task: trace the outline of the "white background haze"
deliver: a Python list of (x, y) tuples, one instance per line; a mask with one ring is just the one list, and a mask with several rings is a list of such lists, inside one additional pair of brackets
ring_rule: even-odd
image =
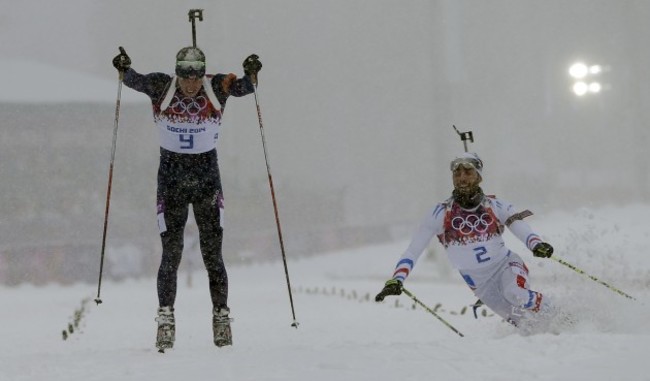
[[(648, 283), (650, 267), (645, 250), (650, 233), (646, 217), (650, 210), (649, 123), (650, 2), (593, 0), (510, 1), (390, 0), (164, 1), (0, 0), (0, 126), (0, 301), (1, 305), (0, 380), (211, 379), (253, 380), (468, 379), (498, 380), (515, 377), (537, 380), (648, 380), (643, 364), (648, 349)], [(231, 278), (235, 347), (218, 350), (210, 344), (207, 288), (196, 249), (196, 228), (190, 220), (179, 294), (177, 349), (161, 357), (154, 350), (155, 274), (160, 248), (155, 219), (155, 188), (158, 146), (147, 97), (123, 88), (106, 260), (105, 305), (88, 305), (81, 332), (62, 342), (61, 333), (74, 311), (96, 286), (118, 77), (110, 61), (123, 45), (139, 72), (172, 71), (176, 51), (192, 43), (188, 9), (204, 8), (204, 21), (197, 23), (197, 41), (207, 55), (208, 71), (243, 75), (243, 58), (256, 52), (263, 63), (258, 91), (301, 328), (292, 330), (253, 96), (229, 99), (218, 149), (226, 199), (225, 257)], [(449, 159), (464, 149), (452, 127), (475, 132), (472, 147), (485, 161), (483, 189), (536, 213), (529, 221), (556, 249), (557, 255), (638, 297), (633, 303), (554, 262), (533, 259), (525, 249), (512, 245), (530, 264), (534, 285), (580, 316), (580, 322), (559, 334), (522, 336), (495, 317), (481, 319), (451, 314), (474, 301), (470, 293), (446, 265), (438, 243), (417, 267), (408, 285), (424, 302), (443, 305), (443, 316), (467, 335), (461, 340), (421, 309), (411, 311), (407, 297), (400, 297), (403, 308), (363, 301), (378, 292), (416, 225), (432, 205), (450, 195)], [(575, 97), (567, 69), (575, 61), (603, 65), (601, 94)]]

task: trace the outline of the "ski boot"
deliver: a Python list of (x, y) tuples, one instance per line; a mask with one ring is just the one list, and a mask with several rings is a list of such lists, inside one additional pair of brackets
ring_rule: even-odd
[(229, 318), (229, 314), (230, 310), (226, 307), (218, 307), (213, 310), (213, 334), (214, 344), (219, 347), (227, 346), (232, 344), (232, 334), (231, 330), (230, 323), (233, 319)]
[(175, 320), (173, 312), (173, 307), (160, 307), (158, 310), (158, 316), (155, 320), (158, 324), (156, 346), (160, 353), (164, 353), (164, 349), (172, 349), (175, 339)]

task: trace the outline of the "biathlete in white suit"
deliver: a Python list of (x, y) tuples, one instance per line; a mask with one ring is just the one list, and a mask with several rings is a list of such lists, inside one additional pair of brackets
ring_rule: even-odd
[(540, 292), (530, 289), (527, 267), (520, 256), (506, 247), (502, 235), (506, 227), (528, 247), (536, 257), (549, 258), (553, 252), (552, 246), (542, 240), (523, 219), (533, 214), (527, 210), (519, 212), (510, 203), (496, 197), (485, 195), (479, 185), (482, 180), (483, 163), (476, 153), (464, 153), (451, 161), (451, 167), (454, 189), (450, 198), (436, 205), (423, 221), (406, 250), (397, 262), (392, 278), (386, 282), (384, 288), (375, 298), (380, 303), (386, 295), (401, 295), (403, 283), (434, 236), (436, 236), (445, 249), (450, 262), (458, 271), (468, 286), (485, 305), (509, 322), (515, 325), (541, 311), (549, 309), (548, 300)]

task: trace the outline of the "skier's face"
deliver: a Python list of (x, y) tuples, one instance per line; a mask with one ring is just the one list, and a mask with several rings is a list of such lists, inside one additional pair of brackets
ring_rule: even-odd
[(476, 170), (472, 167), (468, 165), (460, 165), (452, 172), (452, 176), (454, 188), (463, 193), (471, 192), (479, 185), (481, 181), (481, 177)]
[(196, 96), (200, 90), (202, 86), (202, 77), (191, 76), (187, 78), (179, 77), (178, 79), (178, 83), (181, 91), (185, 96), (192, 97)]

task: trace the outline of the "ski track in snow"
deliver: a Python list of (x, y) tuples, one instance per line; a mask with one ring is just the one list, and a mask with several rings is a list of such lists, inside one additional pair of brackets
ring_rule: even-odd
[[(556, 247), (556, 255), (637, 298), (633, 302), (553, 261), (533, 258), (512, 236), (505, 238), (510, 247), (520, 253), (530, 267), (532, 287), (547, 293), (559, 305), (579, 318), (579, 322), (556, 333), (523, 334), (491, 314), (475, 320), (470, 310), (461, 315), (459, 311), (476, 300), (457, 274), (447, 268), (439, 243), (431, 243), (435, 254), (421, 259), (405, 286), (431, 308), (440, 303), (439, 314), (466, 336), (461, 338), (404, 295), (376, 304), (373, 299), (391, 273), (396, 260), (408, 242), (374, 246), (288, 261), (298, 328), (289, 326), (293, 323), (282, 262), (229, 267), (234, 347), (215, 348), (211, 340), (211, 312), (205, 272), (181, 273), (176, 307), (177, 337), (174, 349), (160, 355), (154, 347), (156, 298), (155, 278), (102, 283), (102, 305), (95, 305), (96, 285), (44, 286), (22, 285), (14, 288), (0, 287), (0, 380), (92, 381), (97, 380), (299, 380), (304, 381), (465, 379), (494, 380), (650, 380), (644, 361), (650, 351), (649, 290), (650, 257), (643, 251), (650, 235), (650, 227), (644, 222), (650, 206), (636, 206), (558, 213), (532, 217), (529, 223)], [(62, 332), (82, 305), (86, 310), (78, 329), (64, 342)]]

